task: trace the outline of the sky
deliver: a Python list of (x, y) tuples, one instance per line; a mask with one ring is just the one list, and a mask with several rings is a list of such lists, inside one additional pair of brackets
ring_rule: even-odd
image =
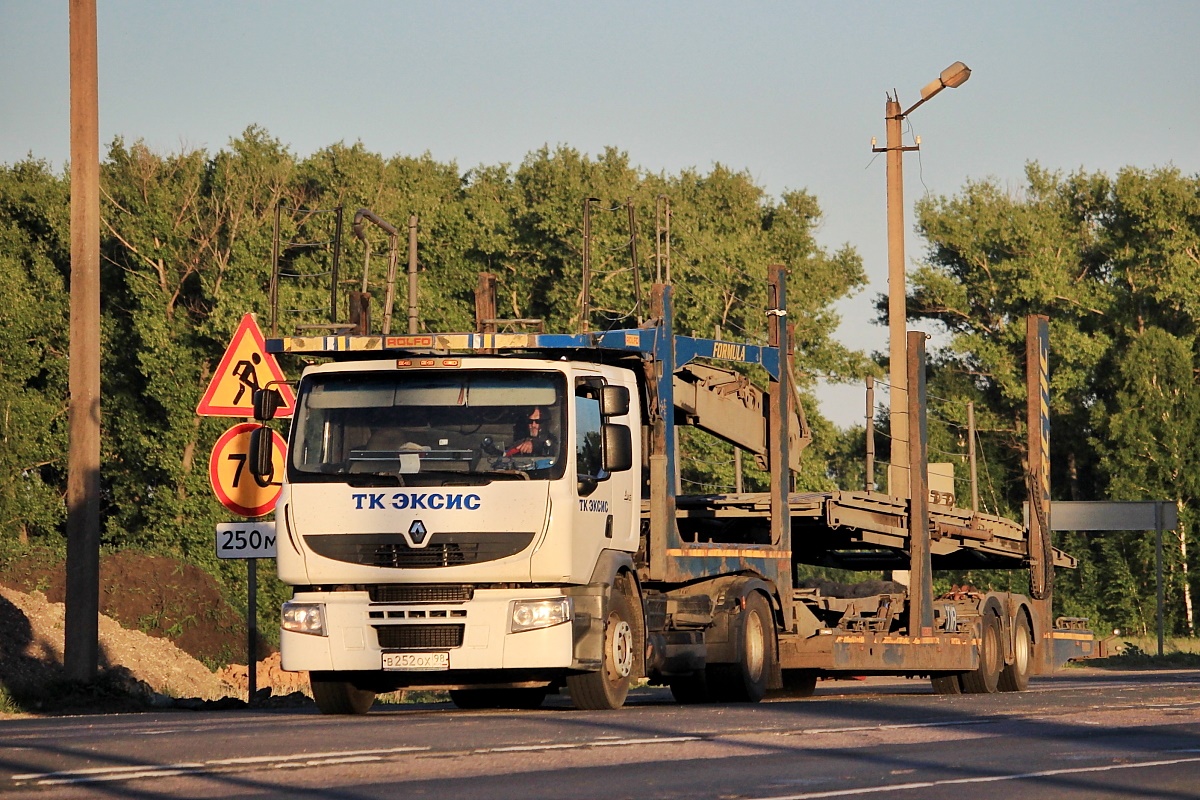
[[(336, 142), (355, 143), (386, 156), (428, 154), (462, 168), (519, 162), (534, 149), (562, 144), (593, 155), (615, 146), (647, 172), (709, 171), (715, 163), (746, 172), (773, 197), (793, 188), (812, 192), (824, 212), (816, 240), (830, 251), (850, 244), (862, 257), (871, 285), (841, 305), (840, 339), (851, 348), (887, 352), (886, 328), (874, 323), (873, 301), (886, 290), (885, 160), (871, 153), (871, 137), (883, 140), (885, 93), (895, 90), (905, 109), (943, 68), (960, 59), (972, 69), (971, 79), (913, 111), (908, 134), (921, 136), (921, 150), (905, 155), (906, 259), (911, 268), (923, 258), (923, 242), (912, 230), (912, 203), (924, 195), (956, 195), (968, 181), (993, 179), (1016, 193), (1029, 161), (1063, 173), (1175, 166), (1188, 175), (1200, 173), (1200, 2), (1086, 2), (920, 3), (711, 1), (616, 2), (445, 0), (441, 2), (290, 2), (97, 0), (101, 153), (116, 135), (166, 153), (199, 147), (215, 152), (255, 123), (302, 157)], [(64, 169), (69, 157), (68, 11), (64, 0), (0, 0), (0, 163), (11, 164), (31, 155)], [(860, 424), (865, 411), (861, 386), (821, 388), (821, 410), (838, 425)]]

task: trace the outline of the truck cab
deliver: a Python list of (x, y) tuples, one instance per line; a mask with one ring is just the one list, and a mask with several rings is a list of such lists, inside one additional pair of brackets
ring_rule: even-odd
[(284, 610), (281, 649), (284, 669), (312, 671), (315, 691), (334, 695), (333, 706), (344, 705), (360, 693), (392, 690), (416, 683), (454, 687), (467, 698), (483, 672), (490, 687), (545, 691), (576, 671), (591, 672), (603, 659), (601, 638), (591, 634), (619, 564), (629, 564), (638, 546), (643, 471), (631, 454), (641, 452), (641, 423), (628, 398), (638, 396), (634, 374), (626, 368), (560, 360), (490, 357), (433, 358), (345, 361), (309, 367), (300, 381), (287, 458), (286, 478), (277, 510), (285, 531), (278, 554), (279, 577), (297, 589)]

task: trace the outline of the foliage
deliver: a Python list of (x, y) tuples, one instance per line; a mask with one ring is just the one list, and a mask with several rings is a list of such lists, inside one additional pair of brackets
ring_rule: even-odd
[[(1195, 550), (1197, 420), (1196, 351), (1200, 250), (1200, 177), (1184, 177), (1176, 169), (1121, 170), (1115, 178), (1081, 172), (1063, 176), (1030, 164), (1021, 191), (1004, 191), (995, 181), (969, 182), (955, 198), (930, 197), (918, 203), (918, 225), (930, 245), (924, 262), (915, 273), (909, 299), (911, 315), (938, 323), (950, 344), (931, 361), (930, 392), (958, 403), (975, 402), (984, 459), (1008, 490), (1000, 499), (1003, 509), (1019, 512), (1024, 496), (1024, 315), (1045, 313), (1051, 321), (1051, 455), (1053, 496), (1060, 499), (1177, 500), (1181, 524), (1167, 558), (1170, 629), (1186, 633), (1193, 629), (1191, 599), (1199, 585), (1188, 559)], [(1083, 558), (1080, 570), (1059, 575), (1061, 612), (1094, 617), (1100, 625), (1144, 630), (1154, 622), (1153, 536), (1140, 533), (1065, 535), (1059, 545)]]
[[(631, 164), (628, 155), (610, 147), (593, 158), (567, 147), (534, 151), (518, 165), (482, 165), (465, 171), (425, 155), (383, 157), (358, 144), (337, 143), (301, 159), (264, 130), (254, 125), (215, 154), (196, 149), (164, 154), (117, 137), (109, 146), (101, 170), (103, 544), (109, 550), (135, 549), (182, 559), (219, 576), (233, 605), (245, 602), (243, 565), (214, 558), (213, 525), (229, 516), (212, 496), (204, 460), (229, 420), (197, 417), (194, 410), (241, 315), (253, 311), (264, 325), (271, 319), (270, 291), (276, 216), (282, 242), (279, 293), (279, 332), (327, 319), (333, 240), (341, 208), (343, 239), (340, 279), (367, 283), (374, 310), (384, 308), (390, 236), (370, 223), (352, 236), (355, 211), (365, 207), (397, 229), (401, 272), (409, 216), (418, 218), (420, 326), (426, 330), (472, 330), (477, 272), (497, 274), (502, 318), (544, 320), (548, 331), (575, 331), (582, 323), (583, 200), (591, 197), (591, 329), (631, 325), (648, 315), (660, 197), (672, 200), (671, 267), (681, 332), (765, 341), (766, 266), (777, 262), (789, 268), (790, 321), (796, 324), (797, 376), (817, 439), (799, 482), (805, 489), (831, 486), (823, 459), (837, 447), (837, 431), (818, 415), (809, 395), (817, 377), (858, 378), (873, 366), (835, 341), (834, 302), (864, 285), (861, 261), (850, 247), (827, 253), (812, 238), (821, 215), (815, 197), (798, 190), (773, 200), (746, 174), (717, 165), (709, 173), (649, 174)], [(69, 249), (69, 181), (39, 160), (0, 168), (0, 367), (0, 544), (4, 553), (62, 549), (65, 483)], [(732, 454), (728, 446), (701, 436), (684, 443), (695, 465), (687, 479), (732, 488)], [(289, 591), (270, 574), (260, 576), (260, 631), (277, 631), (276, 609)], [(399, 280), (392, 331), (404, 329), (405, 281)], [(759, 487), (766, 477), (745, 457), (748, 487)]]

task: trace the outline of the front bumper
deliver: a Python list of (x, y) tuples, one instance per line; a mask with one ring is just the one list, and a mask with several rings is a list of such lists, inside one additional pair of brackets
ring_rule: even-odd
[[(297, 592), (292, 602), (324, 603), (327, 636), (281, 631), (281, 653), (283, 670), (297, 671), (381, 671), (384, 652), (448, 652), (449, 672), (485, 670), (545, 669), (570, 669), (573, 664), (573, 624), (568, 622), (541, 629), (508, 633), (513, 600), (535, 600), (562, 597), (562, 590), (478, 589), (471, 600), (460, 603), (372, 603), (367, 592)], [(381, 636), (385, 642), (403, 642), (402, 646), (381, 647)], [(461, 631), (451, 631), (439, 626), (461, 626)]]

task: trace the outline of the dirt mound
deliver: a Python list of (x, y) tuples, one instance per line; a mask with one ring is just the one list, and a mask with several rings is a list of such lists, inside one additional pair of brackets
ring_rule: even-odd
[[(259, 661), (256, 672), (256, 687), (260, 690), (265, 687), (269, 687), (275, 696), (292, 694), (298, 692), (311, 696), (308, 673), (287, 672), (282, 669), (279, 653), (274, 653)], [(217, 675), (224, 683), (232, 687), (236, 696), (245, 697), (248, 690), (248, 666), (233, 664), (218, 670)]]
[[(200, 710), (244, 707), (247, 694), (247, 667), (233, 664), (214, 674), (201, 663), (166, 640), (122, 627), (106, 615), (99, 618), (100, 675), (92, 686), (81, 686), (65, 680), (63, 661), (65, 605), (51, 602), (40, 592), (25, 593), (0, 586), (0, 709), (7, 695), (9, 706), (31, 711), (51, 709), (79, 713), (143, 710), (148, 707)], [(277, 652), (258, 664), (256, 695), (252, 704), (257, 707), (294, 706), (311, 703), (307, 673), (283, 672)]]
[[(225, 600), (214, 578), (198, 567), (168, 558), (130, 551), (102, 555), (100, 565), (100, 613), (119, 621), (125, 628), (167, 639), (195, 658), (221, 664), (245, 659), (245, 621)], [(61, 603), (65, 596), (65, 569), (63, 563), (34, 558), (24, 558), (10, 562), (0, 574), (0, 584), (28, 592), (40, 590), (51, 603)]]
[[(39, 591), (30, 594), (0, 587), (0, 684), (15, 696), (25, 694), (63, 679), (64, 604), (50, 602)], [(209, 700), (225, 697), (232, 689), (199, 662), (167, 640), (126, 629), (109, 617), (99, 617), (99, 644), (102, 672), (119, 672), (134, 684), (140, 681), (157, 693), (171, 697), (196, 697)]]

